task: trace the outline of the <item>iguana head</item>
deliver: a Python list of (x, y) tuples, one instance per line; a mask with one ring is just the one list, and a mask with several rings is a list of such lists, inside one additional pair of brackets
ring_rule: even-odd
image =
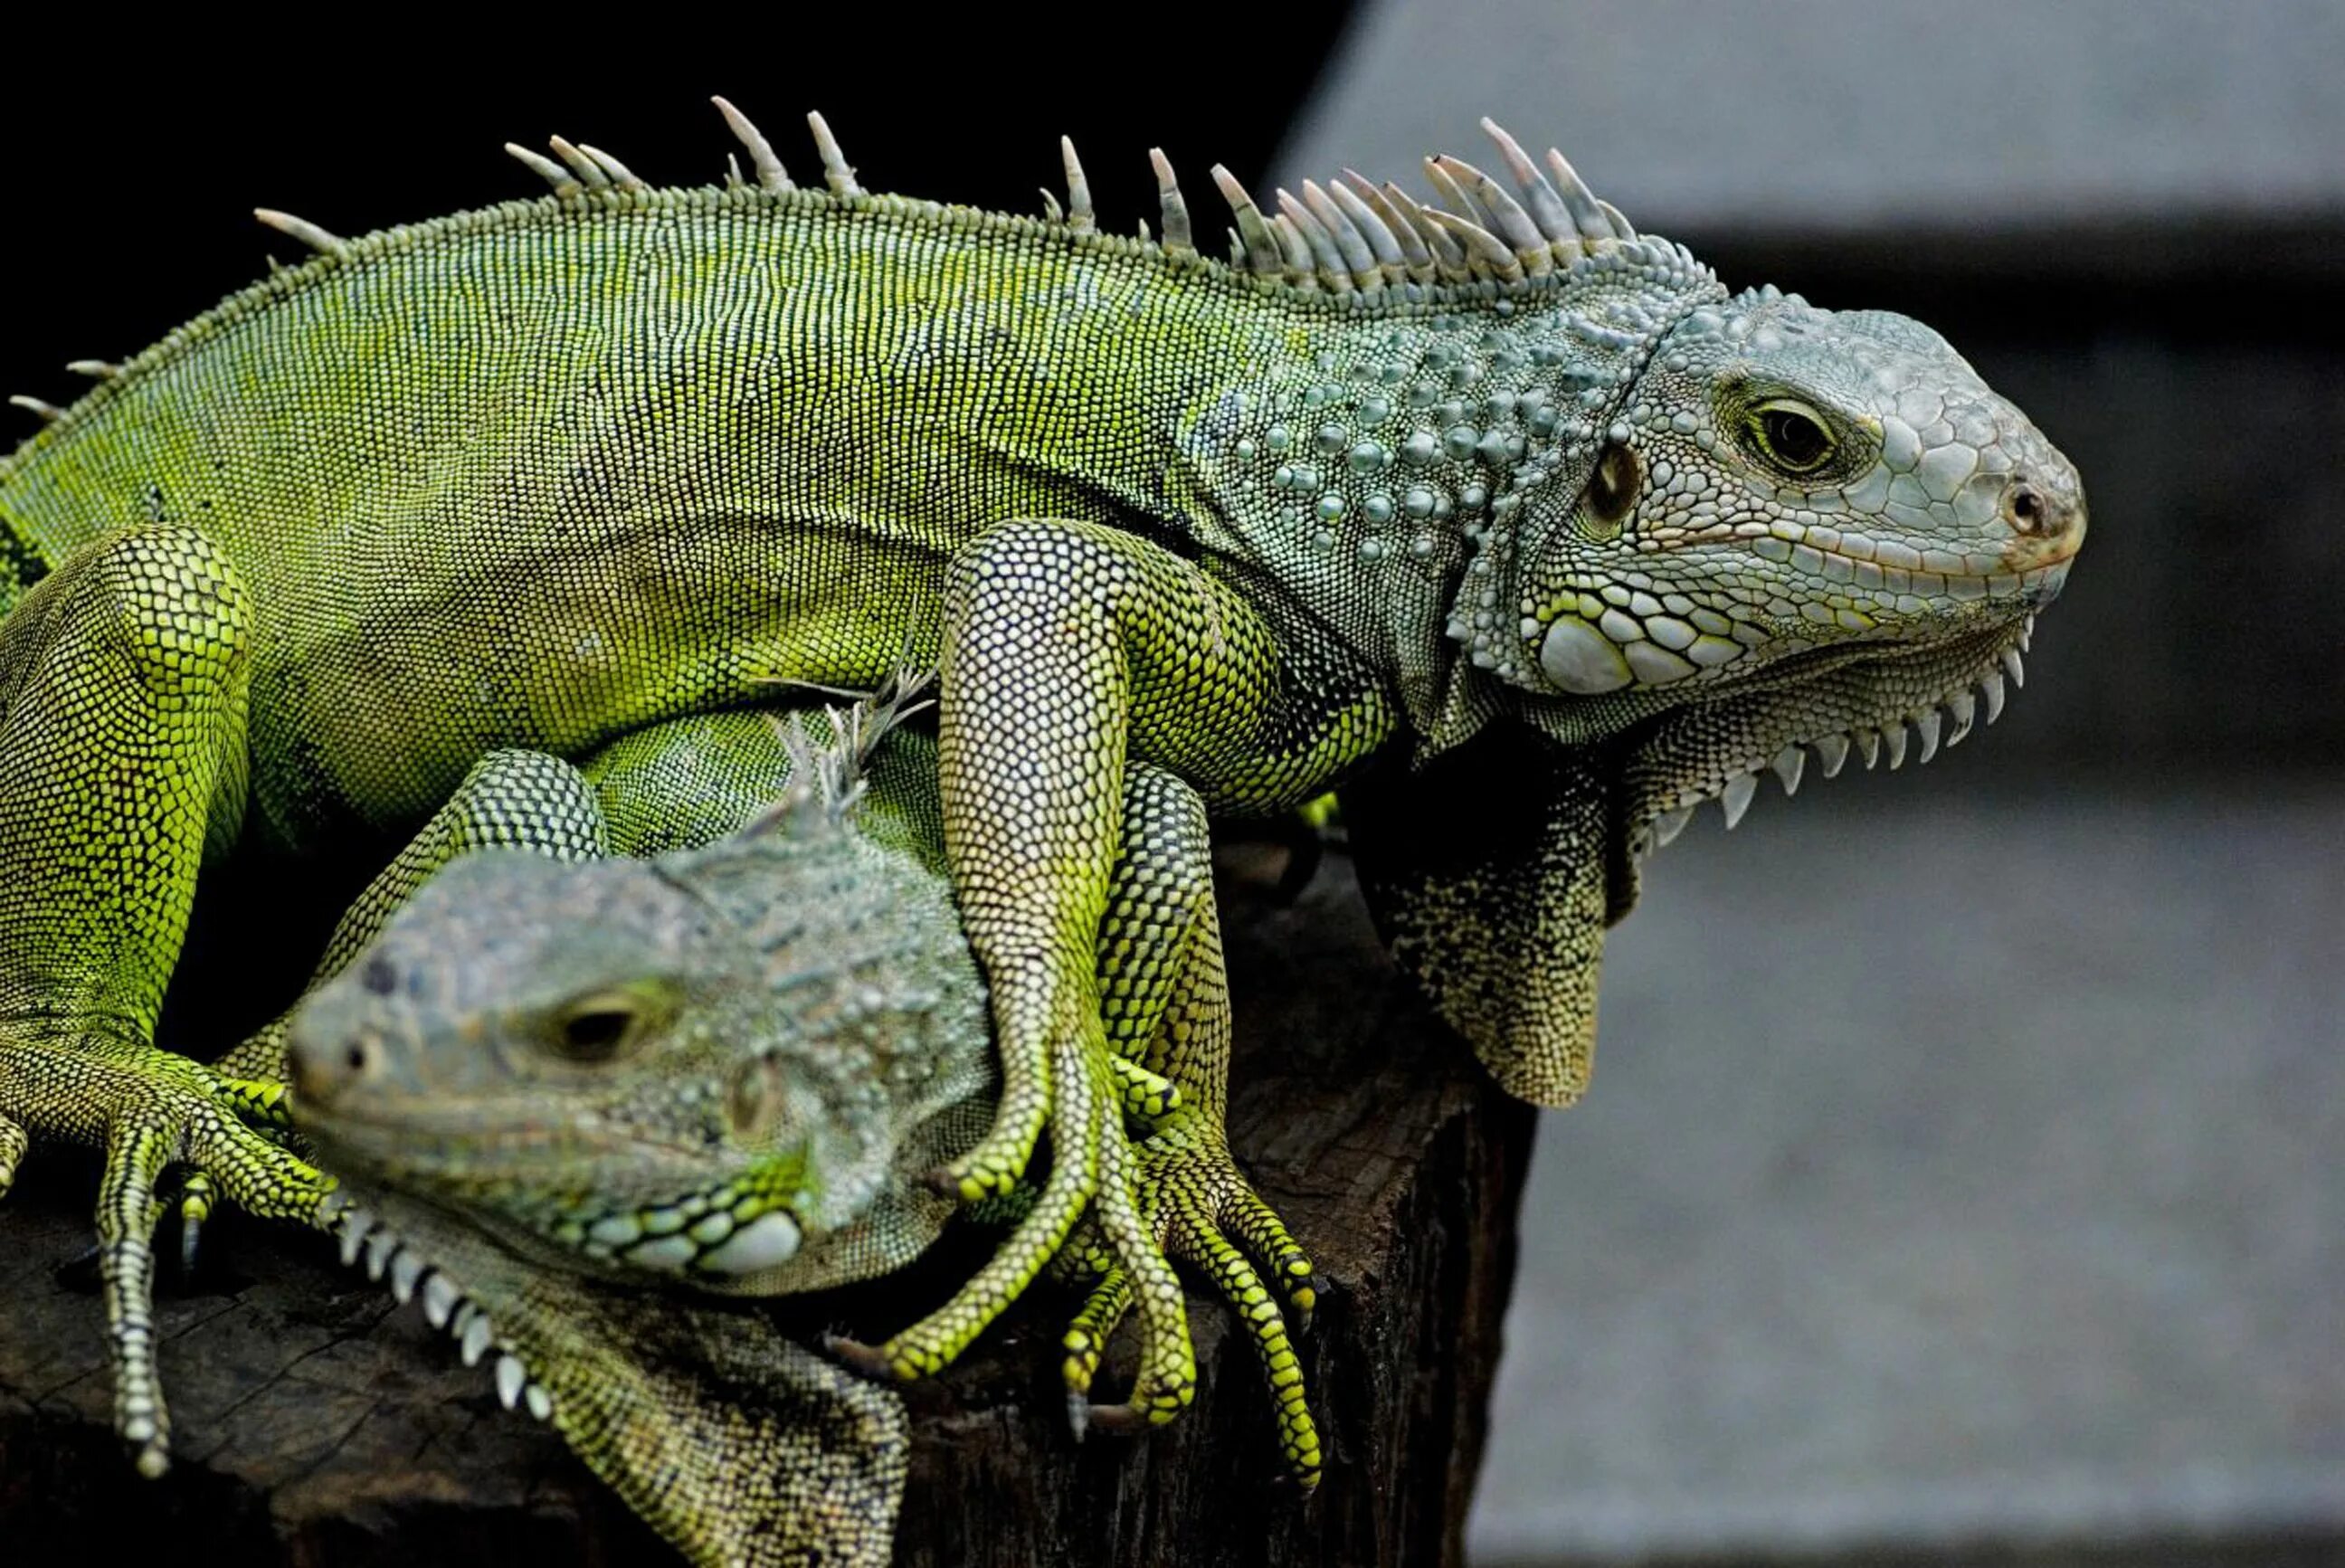
[(1852, 744), (1885, 736), (1900, 759), (1909, 724), (1934, 751), (1947, 708), (1954, 740), (1969, 729), (1982, 687), (1990, 718), (2001, 707), (2005, 670), (2036, 611), (2058, 593), (2086, 526), (2077, 473), (2020, 411), (1989, 389), (1936, 332), (1907, 318), (1880, 311), (1829, 312), (1765, 289), (1689, 311), (1660, 337), (1642, 372), (1617, 402), (1580, 490), (1527, 506), (1515, 539), (1513, 624), (1484, 632), (1535, 725), (1567, 744), (1625, 736), (1634, 787), (1626, 819), (1639, 835), (1673, 826), (1699, 800), (1723, 795), (1737, 816), (1757, 772), (1771, 763), (1796, 783), (1798, 746), (1814, 746), (1834, 769)]
[[(1344, 558), (1347, 528), (1397, 530), (1355, 543), (1345, 591), (1395, 618), (1396, 683), (1415, 730), (1413, 753), (1355, 779), (1345, 798), (1364, 885), (1396, 954), (1511, 1091), (1549, 1104), (1568, 1102), (1589, 1079), (1603, 929), (1635, 902), (1638, 859), (1714, 797), (1736, 820), (1768, 768), (1795, 788), (1810, 747), (1832, 773), (1855, 748), (1902, 763), (1913, 731), (1924, 759), (2000, 709), (2037, 610), (2059, 591), (2086, 524), (2075, 467), (1928, 327), (1884, 311), (1829, 312), (1769, 287), (1731, 296), (1682, 248), (1636, 231), (1550, 152), (1551, 183), (1512, 139), (1487, 122), (1521, 197), (1460, 159), (1426, 162), (1442, 209), (1422, 209), (1388, 186), (1385, 202), (1444, 263), (1434, 311), (1376, 317), (1316, 357), (1305, 389), (1274, 410), (1272, 493), (1318, 562)], [(1395, 236), (1295, 204), (1287, 220), (1337, 251), (1347, 229)], [(1428, 657), (1435, 603), (1463, 657)]]
[[(1933, 749), (1944, 705), (1962, 732), (1982, 687), (1994, 712), (2005, 657), (2059, 586), (2086, 529), (2083, 492), (2073, 465), (1932, 330), (1894, 313), (1824, 311), (1770, 287), (1732, 296), (1683, 247), (1637, 231), (1552, 150), (1545, 170), (1499, 127), (1485, 122), (1517, 188), (1455, 157), (1426, 160), (1436, 204), (1354, 177), (1281, 199), (1280, 229), (1318, 269), (1289, 270), (1339, 304), (1293, 372), (1263, 398), (1202, 420), (1192, 444), (1218, 457), (1217, 481), (1285, 545), (1293, 588), (1339, 623), (1363, 600), (1393, 619), (1394, 674), (1426, 763), (1513, 712), (1565, 746), (1602, 745), (1643, 762), (1634, 831), (1709, 796), (1748, 799), (1737, 784), (1802, 744), (1836, 762), (1853, 742), (1889, 738), (1895, 757), (1912, 724)], [(1457, 659), (1435, 657), (1426, 586), (1438, 576)]]
[[(330, 1169), (416, 1196), (468, 1217), (533, 1257), (612, 1277), (665, 1276), (729, 1294), (805, 1289), (905, 1260), (934, 1234), (942, 1214), (912, 1224), (894, 1167), (919, 1119), (981, 1089), (984, 1032), (974, 975), (940, 886), (848, 831), (797, 841), (766, 834), (662, 860), (570, 865), (496, 850), (460, 859), (428, 883), (361, 959), (303, 1005), (291, 1045), (297, 1118)], [(923, 1045), (943, 1029), (972, 1043), (961, 1069)]]

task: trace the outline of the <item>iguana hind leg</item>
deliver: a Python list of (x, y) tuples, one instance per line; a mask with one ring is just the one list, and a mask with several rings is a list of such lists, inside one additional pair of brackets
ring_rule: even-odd
[(169, 1422), (156, 1372), (151, 1308), (157, 1180), (175, 1165), (207, 1173), (224, 1194), (258, 1215), (309, 1220), (329, 1187), (313, 1169), (243, 1125), (232, 1096), (211, 1071), (151, 1044), (164, 990), (182, 942), (203, 854), (234, 836), (244, 802), (249, 606), (228, 563), (194, 530), (161, 522), (106, 536), (67, 560), (0, 620), (0, 1188), (28, 1137), (80, 1142), (105, 1151), (96, 1228), (116, 1388), (116, 1423), (148, 1474), (167, 1468)]
[[(1100, 942), (1100, 983), (1111, 1041), (1179, 1088), (1180, 1105), (1153, 1123), (1132, 1152), (1137, 1195), (1155, 1244), (1207, 1275), (1240, 1316), (1264, 1365), (1278, 1415), (1282, 1452), (1301, 1485), (1315, 1486), (1322, 1464), (1318, 1439), (1307, 1408), (1301, 1369), (1277, 1296), (1307, 1325), (1317, 1286), (1308, 1257), (1238, 1170), (1223, 1134), (1232, 1022), (1214, 901), (1206, 812), (1195, 791), (1164, 770), (1134, 763), (1128, 774), (1120, 856)], [(1063, 1339), (1069, 1388), (1088, 1390), (1108, 1339), (1129, 1307), (1145, 1304), (1130, 1272), (1114, 1265), (1110, 1248), (1079, 1248), (1099, 1278), (1097, 1287)]]

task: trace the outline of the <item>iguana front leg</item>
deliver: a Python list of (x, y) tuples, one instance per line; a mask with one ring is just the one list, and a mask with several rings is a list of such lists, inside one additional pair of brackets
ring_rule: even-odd
[[(1311, 645), (1281, 647), (1246, 598), (1198, 566), (1124, 531), (1073, 521), (1024, 520), (998, 525), (956, 556), (950, 567), (941, 651), (939, 774), (945, 841), (965, 929), (989, 983), (1004, 1076), (1001, 1109), (988, 1139), (948, 1173), (967, 1199), (1003, 1191), (1021, 1173), (1046, 1123), (1053, 1135), (1053, 1183), (1078, 1160), (1091, 1183), (1101, 1129), (1090, 1112), (1111, 1090), (1095, 954), (1119, 849), (1127, 755), (1164, 767), (1219, 808), (1268, 810), (1303, 800), (1393, 729), (1389, 697), (1326, 636)], [(1129, 1191), (1101, 1187), (1098, 1216), (1108, 1251), (1133, 1289), (1145, 1343), (1131, 1408), (1163, 1420), (1190, 1400), (1194, 1374), (1177, 1286)], [(999, 1308), (992, 1295), (966, 1293), (879, 1349), (879, 1362), (904, 1377), (949, 1359)], [(1081, 1204), (1065, 1192), (1046, 1197), (997, 1259), (1005, 1279), (1035, 1271), (1061, 1243)]]
[(181, 945), (205, 846), (232, 838), (243, 807), (249, 613), (244, 593), (224, 559), (195, 531), (160, 523), (107, 536), (69, 559), (0, 621), (0, 1191), (31, 1137), (95, 1144), (106, 1156), (96, 1220), (119, 1430), (149, 1475), (168, 1466), (168, 1420), (155, 1369), (151, 1307), (157, 1181), (169, 1166), (191, 1166), (257, 1215), (308, 1221), (330, 1185), (311, 1168), (242, 1125), (234, 1095), (210, 1070), (151, 1044), (164, 990)]

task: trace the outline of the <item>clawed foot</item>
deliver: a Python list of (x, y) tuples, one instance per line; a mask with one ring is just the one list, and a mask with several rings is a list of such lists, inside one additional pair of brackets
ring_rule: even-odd
[(154, 1360), (152, 1237), (163, 1207), (156, 1188), (166, 1169), (177, 1166), (194, 1167), (182, 1208), (199, 1222), (218, 1195), (261, 1217), (312, 1223), (332, 1182), (243, 1123), (251, 1103), (247, 1085), (230, 1084), (190, 1059), (147, 1046), (52, 1037), (0, 1047), (0, 1194), (5, 1194), (27, 1148), (29, 1133), (100, 1145), (105, 1160), (97, 1208), (98, 1257), (115, 1381), (115, 1420), (142, 1474), (157, 1477), (168, 1469), (168, 1417)]
[[(1110, 1055), (1098, 1036), (1072, 1028), (1051, 1054), (1050, 1122), (1052, 1142), (1050, 1175), (1030, 1210), (990, 1262), (942, 1308), (878, 1346), (831, 1336), (825, 1344), (842, 1362), (870, 1377), (906, 1381), (940, 1372), (1048, 1266), (1088, 1208), (1094, 1238), (1086, 1250), (1105, 1259), (1125, 1278), (1143, 1339), (1141, 1372), (1128, 1410), (1137, 1425), (1168, 1421), (1194, 1398), (1195, 1370), (1182, 1289), (1155, 1233), (1133, 1198), (1140, 1175), (1134, 1147), (1124, 1131), (1123, 1115), (1131, 1105), (1159, 1115), (1179, 1115), (1180, 1094), (1167, 1080)], [(943, 1175), (966, 1201), (981, 1201), (996, 1194), (996, 1183), (969, 1181), (966, 1164)]]
[[(1176, 1113), (1136, 1147), (1140, 1187), (1151, 1214), (1151, 1230), (1164, 1252), (1207, 1273), (1246, 1327), (1265, 1373), (1279, 1421), (1281, 1450), (1297, 1483), (1307, 1491), (1316, 1485), (1323, 1463), (1317, 1433), (1308, 1410), (1301, 1366), (1280, 1303), (1282, 1298), (1299, 1329), (1307, 1329), (1317, 1295), (1317, 1280), (1307, 1257), (1237, 1169), (1224, 1145), (1203, 1115)], [(1063, 1369), (1076, 1429), (1130, 1433), (1165, 1418), (1139, 1401), (1105, 1407), (1089, 1403), (1088, 1394), (1108, 1341), (1136, 1298), (1131, 1277), (1105, 1250), (1092, 1247), (1076, 1267), (1093, 1280), (1092, 1290), (1061, 1339), (1067, 1357)]]
[[(212, 1077), (222, 1100), (264, 1140), (290, 1153), (304, 1147), (294, 1137), (286, 1086), (279, 1082), (228, 1076), (216, 1064)], [(178, 1203), (181, 1217), (181, 1271), (192, 1272), (197, 1263), (202, 1229), (218, 1201), (218, 1185), (202, 1170), (188, 1171), (179, 1184)]]

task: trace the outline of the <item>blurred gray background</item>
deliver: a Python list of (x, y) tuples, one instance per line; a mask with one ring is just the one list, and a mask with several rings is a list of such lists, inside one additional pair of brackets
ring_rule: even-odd
[(2252, 3), (1368, 0), (1275, 166), (1285, 183), (1353, 166), (1403, 176), (1435, 148), (1474, 157), (1484, 111), (1537, 145), (1559, 142), (1602, 196), (1715, 263), (1731, 285), (1773, 281), (1822, 304), (1904, 309), (1937, 326), (2079, 463), (2092, 500), (2092, 536), (2003, 722), (1917, 773), (1810, 781), (1789, 807), (1772, 787), (1733, 836), (1711, 813), (1654, 864), (1642, 910), (1613, 936), (1596, 1092), (1546, 1121), (1526, 1203), (1524, 1256), (1473, 1541), (1477, 1562), (2334, 1563), (2345, 1553), (2345, 5)]

